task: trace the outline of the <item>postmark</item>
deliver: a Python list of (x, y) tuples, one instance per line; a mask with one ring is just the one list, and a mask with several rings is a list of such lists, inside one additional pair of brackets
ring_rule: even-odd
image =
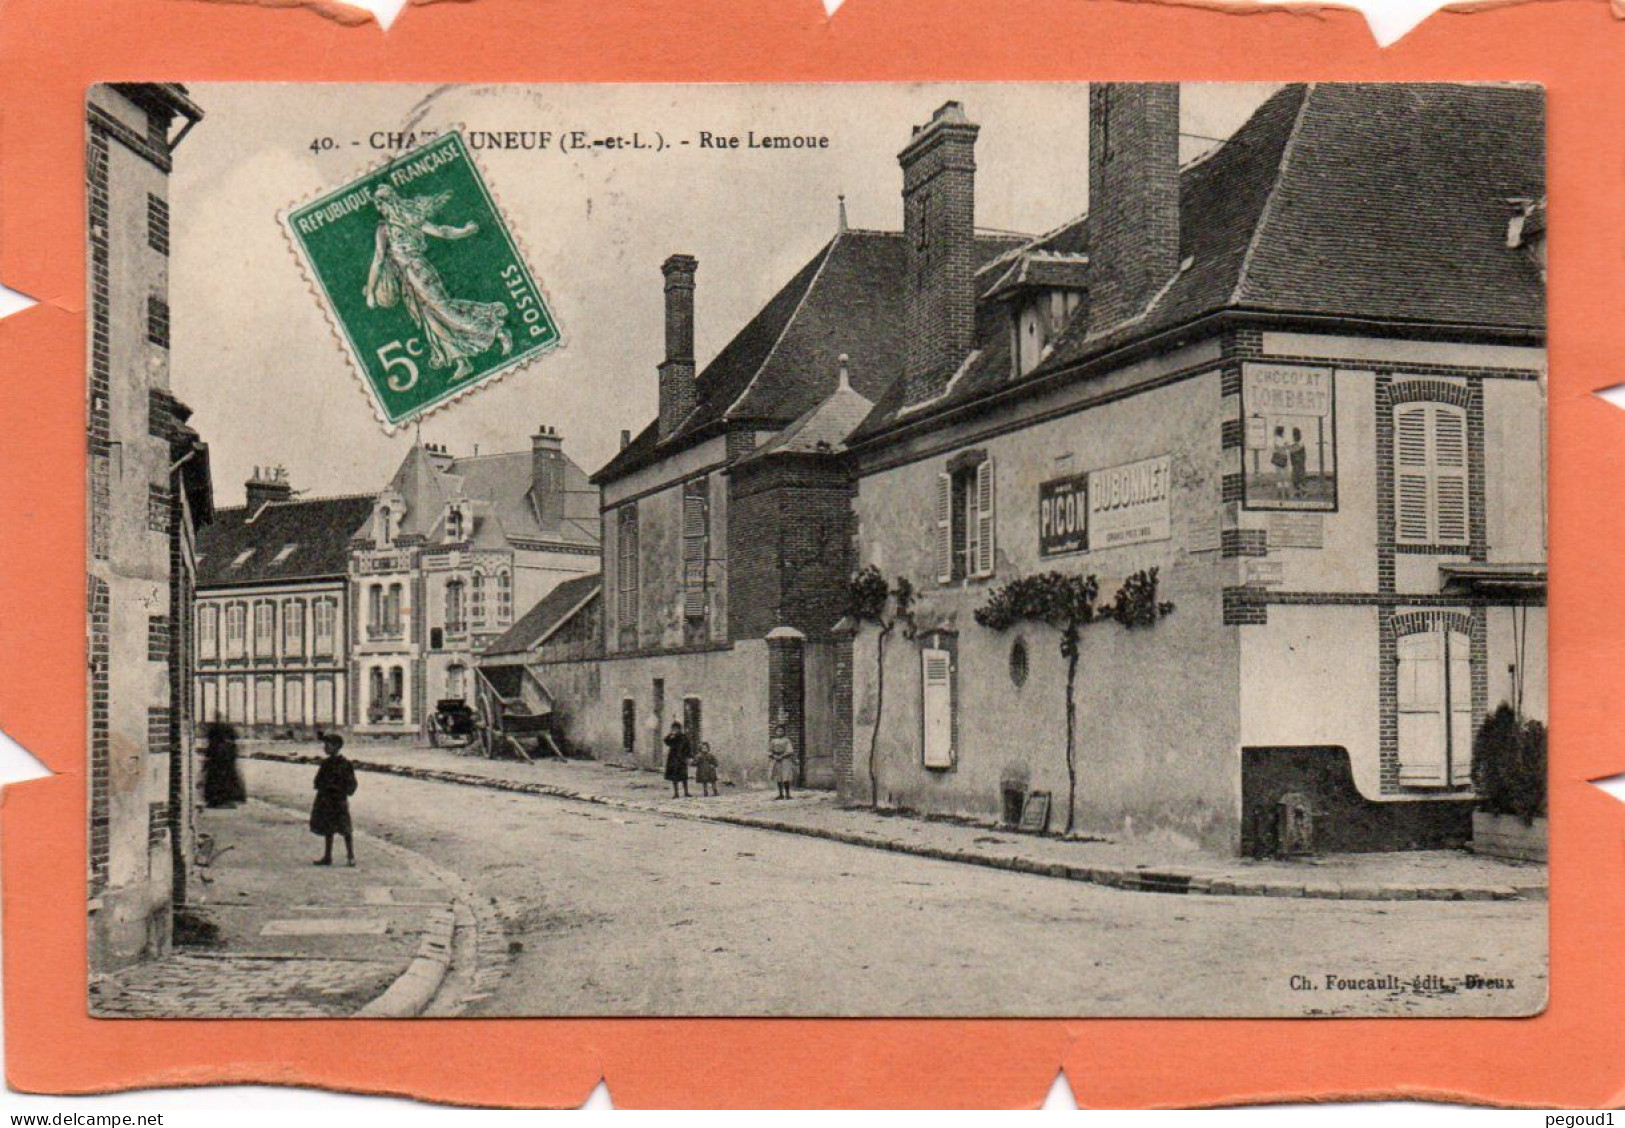
[(556, 316), (459, 130), (451, 130), (319, 197), (286, 210), (280, 220), (381, 422), (391, 431), (532, 362), (561, 344)]

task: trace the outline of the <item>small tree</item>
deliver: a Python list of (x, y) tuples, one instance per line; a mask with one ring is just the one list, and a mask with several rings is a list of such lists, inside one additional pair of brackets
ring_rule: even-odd
[(1516, 816), (1527, 825), (1535, 818), (1546, 815), (1547, 789), (1547, 733), (1544, 725), (1535, 720), (1521, 720), (1513, 705), (1504, 702), (1488, 716), (1473, 739), (1473, 781), (1483, 808), (1492, 813)]
[(1093, 575), (1082, 576), (1053, 571), (1014, 579), (991, 592), (986, 603), (974, 613), (980, 625), (1001, 632), (1021, 621), (1038, 622), (1052, 627), (1060, 633), (1060, 652), (1067, 664), (1065, 707), (1066, 739), (1066, 762), (1069, 784), (1067, 798), (1066, 833), (1071, 834), (1075, 828), (1076, 760), (1076, 707), (1075, 692), (1083, 628), (1097, 621), (1115, 620), (1128, 629), (1149, 627), (1173, 610), (1173, 603), (1157, 600), (1158, 573), (1155, 568), (1133, 574), (1122, 584), (1109, 604), (1098, 604), (1098, 579)]
[(876, 650), (876, 691), (875, 712), (869, 744), (868, 771), (871, 787), (871, 807), (878, 807), (877, 748), (882, 716), (886, 640), (897, 626), (903, 625), (905, 637), (912, 637), (913, 627), (912, 611), (915, 595), (912, 583), (904, 576), (890, 584), (876, 566), (870, 564), (850, 578), (847, 615), (858, 624), (869, 623), (878, 627)]

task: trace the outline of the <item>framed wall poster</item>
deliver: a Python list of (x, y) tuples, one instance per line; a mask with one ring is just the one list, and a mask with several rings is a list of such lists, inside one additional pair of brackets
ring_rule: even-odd
[[(7, 1018), (13, 1085), (74, 1093), (190, 1079), (326, 1085), (485, 1105), (570, 1104), (607, 1074), (618, 1103), (1032, 1104), (1065, 1067), (1085, 1103), (1170, 1105), (1405, 1091), (1504, 1103), (1597, 1104), (1618, 1092), (1617, 891), (1619, 812), (1586, 781), (1608, 774), (1614, 705), (1586, 685), (1625, 619), (1576, 545), (1617, 539), (1619, 417), (1586, 386), (1621, 350), (1617, 321), (1576, 299), (1546, 328), (1546, 211), (1604, 230), (1625, 210), (1625, 186), (1584, 174), (1625, 139), (1595, 106), (1621, 94), (1600, 6), (1517, 6), (1434, 21), (1382, 56), (1353, 15), (1316, 21), (1034, 2), (1030, 21), (897, 53), (897, 29), (972, 14), (852, 0), (840, 13), (614, 9), (548, 23), (557, 51), (536, 57), (537, 12), (511, 3), (417, 6), (383, 39), (340, 10), (130, 3), (95, 15), (57, 3), (14, 11), (2, 49), (0, 273), (42, 304), (1, 324), (18, 412), (39, 420), (9, 451), (0, 619), (30, 626), (2, 641), (10, 731), (60, 773), (6, 797), (6, 850)], [(1613, 292), (1600, 239), (1558, 240), (1553, 293)], [(701, 854), (721, 885), (694, 885), (677, 926), (636, 866), (692, 868)], [(758, 1043), (767, 1019), (796, 1060), (942, 1061), (940, 1070), (794, 1070)], [(1551, 551), (1567, 562), (1548, 631), (1544, 416), (1552, 380)], [(680, 983), (646, 976), (673, 947), (710, 954)], [(1045, 796), (1055, 835), (1000, 834)], [(645, 36), (677, 28), (708, 47), (673, 60)], [(1155, 71), (1097, 46), (1158, 37)], [(1044, 501), (1083, 495), (1089, 520), (1043, 523)], [(1081, 474), (1058, 483), (1049, 457), (1065, 438)], [(760, 986), (784, 966), (805, 967), (789, 996)], [(1044, 976), (1010, 969), (1011, 927)], [(938, 570), (938, 529), (972, 567)], [(1498, 33), (1457, 42), (1441, 24), (1466, 19)], [(452, 46), (480, 33), (491, 49), (475, 64)], [(780, 928), (786, 889), (801, 902), (793, 938)]]

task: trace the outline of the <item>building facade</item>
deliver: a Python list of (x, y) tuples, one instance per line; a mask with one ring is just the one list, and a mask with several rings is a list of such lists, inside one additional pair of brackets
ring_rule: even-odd
[[(893, 378), (902, 351), (904, 242), (901, 233), (848, 229), (843, 212), (837, 233), (699, 372), (693, 352), (697, 262), (677, 254), (663, 264), (665, 316), (664, 358), (658, 367), (660, 412), (592, 479), (602, 488), (603, 656), (587, 661), (538, 653), (537, 674), (570, 719), (565, 739), (604, 758), (655, 770), (664, 760), (663, 734), (679, 720), (696, 739), (712, 744), (724, 780), (764, 780), (768, 740), (783, 726), (797, 750), (803, 785), (833, 788), (839, 751), (850, 746), (850, 637), (838, 631), (852, 564), (853, 479), (841, 461), (839, 445)], [(1011, 237), (978, 235), (975, 253), (985, 260), (1015, 245)]]
[(398, 736), (419, 734), (440, 700), (473, 701), (475, 660), (488, 644), (513, 626), (516, 618), (565, 580), (599, 570), (597, 492), (563, 451), (561, 436), (546, 426), (533, 435), (530, 451), (456, 458), (441, 446), (414, 444), (388, 486), (372, 500), (370, 511), (351, 542), (349, 565), (349, 621), (355, 624), (350, 661), (350, 714), (357, 734)]
[[(1048, 798), (1051, 830), (1072, 809), (1079, 833), (1155, 836), (1232, 851), (1268, 849), (1279, 805), (1302, 802), (1315, 812), (1317, 845), (1337, 851), (1456, 844), (1469, 834), (1473, 733), (1503, 700), (1528, 717), (1545, 718), (1543, 124), (1540, 92), (1516, 87), (1289, 86), (1271, 97), (1227, 143), (1181, 169), (1177, 87), (1105, 85), (1090, 91), (1089, 214), (980, 268), (965, 267), (974, 196), (974, 129), (942, 113), (904, 151), (906, 213), (944, 217), (907, 243), (916, 256), (908, 335), (923, 346), (847, 445), (856, 483), (858, 562), (911, 581), (920, 595), (908, 636), (887, 645), (881, 700), (874, 628), (859, 631), (853, 661), (854, 763), (844, 788), (852, 800), (1015, 822), (1035, 794)], [(1068, 675), (1053, 625), (982, 625), (977, 615), (1010, 580), (1047, 573), (1097, 578), (1101, 602), (1151, 568), (1171, 614), (1137, 630), (1103, 620), (1083, 628), (1075, 687), (1075, 771), (1066, 768)], [(932, 146), (951, 151), (930, 178), (911, 175)]]
[(165, 952), (171, 942), (173, 909), (184, 902), (192, 841), (194, 796), (190, 724), (191, 600), (195, 574), (195, 530), (213, 516), (207, 447), (186, 424), (190, 413), (170, 392), (168, 280), (168, 181), (177, 142), (202, 114), (181, 86), (170, 84), (117, 84), (92, 87), (87, 96), (87, 170), (90, 345), (88, 363), (87, 629), (89, 654), (88, 857), (89, 958), (93, 970), (108, 970)]
[(309, 738), (318, 732), (350, 727), (349, 665), (353, 634), (348, 586), (350, 545), (372, 515), (374, 499), (367, 495), (313, 499), (295, 498), (285, 472), (259, 469), (246, 485), (246, 505), (221, 510), (201, 539), (200, 574), (195, 615), (196, 643), (195, 714), (200, 722), (226, 721), (248, 736)]

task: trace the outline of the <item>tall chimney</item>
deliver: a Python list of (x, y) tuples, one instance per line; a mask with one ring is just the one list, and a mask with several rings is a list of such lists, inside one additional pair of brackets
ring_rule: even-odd
[(665, 305), (665, 359), (659, 367), (659, 409), (658, 436), (663, 441), (673, 433), (694, 407), (697, 397), (694, 351), (694, 295), (697, 261), (692, 256), (677, 254), (668, 258), (663, 265)]
[(1179, 96), (1177, 83), (1095, 83), (1090, 88), (1089, 194), (1090, 319), (1092, 331), (1105, 330), (1141, 313), (1178, 271), (1180, 259), (1179, 168), (1178, 156)]
[(532, 495), (544, 528), (556, 528), (562, 522), (566, 488), (565, 457), (562, 451), (562, 437), (555, 428), (543, 424), (532, 437)]
[(245, 483), (246, 505), (251, 519), (266, 504), (289, 501), (292, 495), (291, 484), (284, 470), (279, 467), (273, 468), (255, 466), (253, 476)]
[(969, 122), (959, 101), (948, 101), (936, 111), (927, 125), (915, 127), (913, 138), (897, 157), (903, 172), (904, 232), (908, 271), (906, 282), (906, 313), (905, 402), (918, 403), (940, 393), (973, 346), (975, 324), (974, 147), (980, 126)]

